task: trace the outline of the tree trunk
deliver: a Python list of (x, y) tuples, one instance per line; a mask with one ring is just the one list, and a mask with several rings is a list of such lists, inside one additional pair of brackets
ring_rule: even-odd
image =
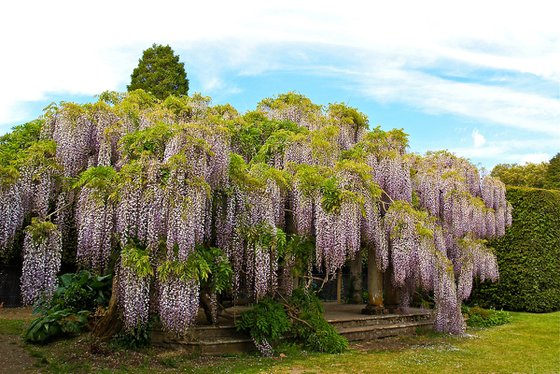
[(385, 306), (390, 313), (399, 313), (402, 311), (400, 307), (401, 299), (400, 292), (399, 288), (394, 286), (392, 281), (393, 273), (392, 265), (389, 267), (387, 272), (385, 272), (384, 277), (385, 291), (384, 289), (385, 301)]
[(383, 291), (384, 286), (383, 277), (383, 273), (377, 268), (375, 248), (371, 247), (368, 250), (368, 291), (369, 296), (368, 303), (362, 311), (363, 314), (384, 314), (386, 311), (384, 306)]
[(352, 289), (351, 302), (357, 304), (362, 304), (362, 261), (361, 252), (358, 252), (355, 257), (355, 258), (351, 260), (350, 266), (351, 272), (351, 281)]
[(112, 285), (112, 292), (108, 307), (105, 313), (97, 322), (94, 326), (92, 333), (94, 336), (104, 341), (109, 340), (116, 334), (122, 330), (123, 326), (122, 317), (121, 312), (118, 307), (118, 276), (115, 274)]
[(343, 286), (342, 277), (342, 271), (340, 268), (337, 273), (337, 303), (342, 303), (342, 290)]
[(218, 302), (216, 293), (212, 291), (208, 290), (203, 290), (200, 294), (200, 305), (203, 309), (207, 320), (212, 326), (218, 323), (218, 316), (222, 313), (221, 306)]

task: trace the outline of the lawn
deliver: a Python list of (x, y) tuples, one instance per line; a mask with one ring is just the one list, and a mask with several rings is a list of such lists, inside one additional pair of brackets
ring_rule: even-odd
[[(132, 371), (142, 373), (168, 372), (207, 373), (233, 373), (237, 372), (254, 373), (368, 373), (372, 372), (387, 373), (560, 373), (560, 312), (545, 314), (513, 313), (512, 323), (488, 329), (469, 329), (467, 337), (453, 337), (429, 333), (422, 333), (413, 337), (383, 339), (367, 344), (354, 344), (347, 353), (337, 355), (317, 354), (308, 354), (289, 347), (284, 350), (285, 357), (269, 359), (248, 355), (223, 357), (191, 357), (183, 355), (178, 351), (169, 351), (153, 348), (136, 351), (122, 349), (96, 343), (86, 334), (70, 339), (57, 341), (45, 346), (25, 346), (30, 355), (35, 358), (37, 370), (56, 372), (123, 372)], [(5, 318), (0, 312), (0, 338), (20, 334), (26, 322), (11, 318)]]

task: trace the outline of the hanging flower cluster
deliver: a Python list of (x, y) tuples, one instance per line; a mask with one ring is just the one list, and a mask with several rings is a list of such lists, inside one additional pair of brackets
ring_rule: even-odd
[[(349, 160), (342, 160), (332, 169), (302, 165), (296, 168), (294, 187), (292, 191), (290, 203), (295, 226), (296, 233), (300, 235), (313, 235), (316, 239), (316, 265), (319, 269), (323, 268), (329, 277), (333, 275), (344, 265), (346, 259), (354, 257), (360, 249), (362, 244), (374, 246), (382, 251), (387, 249), (385, 236), (381, 227), (381, 218), (378, 204), (381, 191), (371, 176), (372, 172), (368, 166)], [(380, 256), (382, 263), (387, 261), (387, 256)]]
[(466, 161), (447, 152), (435, 152), (429, 154), (425, 157), (417, 159), (414, 166), (417, 171), (414, 182), (414, 189), (417, 193), (422, 207), (443, 221), (444, 226), (451, 236), (458, 239), (473, 231), (478, 238), (502, 236), (506, 226), (511, 224), (511, 207), (505, 200), (505, 187), (502, 182), (487, 176), (481, 181), (476, 169)]
[(76, 259), (81, 265), (99, 272), (103, 272), (106, 269), (111, 251), (111, 236), (114, 231), (114, 208), (112, 203), (99, 198), (94, 190), (86, 187), (81, 190), (76, 207), (76, 221), (78, 233)]
[(159, 316), (164, 329), (178, 336), (184, 335), (191, 324), (195, 321), (199, 305), (200, 282), (189, 275), (188, 262), (184, 261), (167, 261), (158, 267), (159, 293)]
[(34, 218), (31, 224), (27, 227), (24, 240), (23, 253), (24, 258), (22, 272), (21, 283), (22, 297), (25, 305), (30, 305), (42, 298), (49, 300), (57, 287), (57, 274), (60, 268), (61, 262), (62, 243), (60, 233), (56, 225), (48, 221), (44, 221)]
[(129, 244), (122, 252), (120, 266), (117, 273), (119, 298), (120, 304), (123, 310), (124, 322), (125, 330), (131, 332), (138, 328), (146, 326), (149, 318), (149, 307), (150, 283), (153, 272), (149, 257), (148, 252), (138, 247), (133, 244)]
[(18, 229), (22, 226), (25, 212), (24, 209), (23, 192), (20, 183), (9, 183), (5, 179), (5, 185), (0, 186), (0, 210), (2, 213), (2, 218), (0, 221), (0, 253), (10, 248), (14, 237)]
[(199, 305), (199, 284), (192, 280), (183, 280), (179, 278), (171, 278), (160, 285), (159, 312), (162, 324), (166, 330), (177, 335), (183, 335), (187, 329), (195, 320)]
[(487, 238), (504, 235), (506, 225), (511, 225), (511, 206), (505, 201), (505, 185), (491, 177), (486, 177), (481, 181), (475, 168), (464, 160), (446, 152), (435, 152), (415, 161), (417, 172), (415, 178), (414, 189), (419, 198), (420, 205), (434, 216), (438, 217), (445, 232), (448, 255), (458, 270), (461, 253), (461, 249), (458, 245), (458, 240), (470, 234), (478, 238)]
[(98, 107), (92, 114), (93, 119), (92, 121), (96, 126), (96, 131), (94, 132), (93, 143), (91, 146), (93, 151), (89, 163), (101, 166), (110, 166), (115, 162), (118, 157), (118, 139), (114, 132), (119, 120), (118, 116), (110, 111), (106, 104), (98, 103)]
[(434, 301), (436, 306), (434, 327), (436, 331), (447, 332), (453, 334), (462, 334), (465, 330), (465, 324), (461, 312), (461, 303), (457, 294), (457, 290), (454, 276), (453, 265), (442, 255), (440, 264), (448, 266), (438, 266), (434, 275)]
[(171, 254), (177, 245), (178, 255), (179, 260), (186, 260), (190, 254), (194, 251), (195, 245), (203, 242), (205, 231), (206, 204), (207, 192), (203, 186), (192, 186), (184, 196), (176, 195), (169, 210), (167, 237), (168, 258), (173, 256)]
[(413, 188), (420, 206), (433, 216), (442, 228), (446, 258), (451, 261), (452, 273), (440, 271), (438, 277), (453, 286), (457, 300), (453, 303), (449, 300), (452, 296), (448, 286), (438, 285), (434, 290), (446, 293), (438, 296), (437, 300), (445, 300), (450, 306), (439, 309), (435, 327), (444, 331), (457, 332), (462, 331), (463, 327), (459, 321), (460, 315), (457, 311), (454, 316), (453, 312), (459, 304), (471, 294), (473, 277), (496, 280), (499, 275), (495, 256), (484, 244), (481, 239), (502, 236), (505, 232), (506, 226), (511, 225), (511, 205), (505, 201), (505, 185), (489, 176), (481, 180), (476, 169), (465, 160), (446, 152), (433, 152), (424, 157), (414, 159), (415, 175), (413, 179)]
[(315, 130), (323, 126), (319, 119), (321, 115), (321, 107), (315, 104), (313, 104), (311, 100), (304, 96), (293, 92), (280, 95), (274, 99), (264, 99), (258, 104), (258, 109), (262, 111), (268, 116), (273, 119), (290, 121), (311, 130)]
[(0, 166), (0, 210), (2, 214), (2, 223), (0, 223), (0, 251), (10, 248), (16, 232), (21, 228), (26, 216), (31, 214), (44, 219), (48, 216), (50, 207), (55, 193), (55, 179), (58, 175), (59, 167), (55, 159), (56, 142), (49, 140), (41, 140), (34, 143), (26, 149), (18, 152), (17, 159), (12, 161), (13, 165)]
[(47, 127), (52, 133), (50, 135), (57, 144), (57, 157), (64, 170), (64, 175), (71, 177), (76, 176), (87, 167), (90, 161), (90, 157), (94, 152), (93, 146), (96, 144), (95, 124), (89, 119), (85, 111), (82, 107), (75, 104), (67, 103), (49, 120), (50, 122)]
[[(90, 168), (83, 172), (75, 185), (81, 188), (75, 207), (75, 219), (77, 230), (77, 244), (76, 259), (81, 265), (99, 272), (104, 272), (107, 267), (113, 243), (112, 239), (115, 229), (115, 193), (118, 177), (117, 172), (111, 166), (100, 166)], [(63, 205), (58, 216), (59, 221), (64, 221), (64, 215), (68, 213)], [(66, 195), (61, 193), (61, 197)]]
[(369, 165), (374, 171), (374, 176), (375, 180), (391, 199), (396, 200), (401, 200), (411, 202), (412, 198), (412, 188), (410, 174), (410, 167), (406, 159), (396, 154), (394, 154), (377, 160), (373, 157), (368, 157)]
[(143, 182), (143, 166), (137, 163), (132, 163), (127, 165), (121, 172), (122, 180), (120, 184), (118, 203), (116, 209), (116, 230), (119, 235), (121, 245), (125, 245), (133, 238), (138, 237), (138, 232), (142, 230), (141, 223), (142, 218), (141, 215), (142, 209), (141, 200), (144, 189)]
[(347, 257), (354, 257), (357, 252), (360, 248), (360, 238), (361, 222), (360, 207), (358, 203), (348, 200), (341, 202), (338, 212), (330, 212), (325, 210), (320, 200), (315, 201), (315, 221), (316, 243), (316, 266), (321, 269), (323, 265), (327, 274), (332, 276), (343, 266)]
[[(277, 228), (285, 226), (285, 217), (286, 195), (284, 190), (287, 182), (284, 174), (265, 164), (256, 164), (251, 168), (239, 157), (233, 157), (230, 172), (231, 183), (234, 187), (225, 204), (217, 222), (224, 224), (216, 226), (218, 245), (223, 244), (234, 269), (234, 291), (239, 290), (243, 283), (254, 297), (260, 300), (266, 293), (273, 292), (277, 289), (278, 254), (277, 250), (279, 233)], [(244, 273), (246, 277), (240, 277)]]
[(476, 239), (468, 236), (458, 242), (458, 244), (461, 248), (461, 255), (462, 257), (458, 263), (460, 264), (457, 289), (458, 295), (463, 301), (469, 297), (472, 290), (473, 278), (477, 277), (482, 281), (488, 280), (495, 281), (498, 279), (498, 267), (495, 255), (492, 252), (485, 244), (484, 240)]
[(357, 110), (357, 109), (349, 107), (341, 103), (330, 103), (327, 112), (328, 117), (340, 130), (338, 143), (342, 150), (346, 150), (352, 147), (362, 139), (366, 132), (369, 122), (367, 116)]
[(393, 275), (392, 280), (395, 285), (401, 289), (401, 301), (404, 306), (408, 306), (412, 293), (418, 288), (434, 292), (434, 297), (436, 313), (436, 330), (457, 333), (464, 331), (464, 325), (460, 307), (461, 300), (457, 296), (453, 266), (445, 254), (446, 250), (441, 230), (427, 214), (415, 210), (407, 203), (399, 201), (392, 204), (385, 217), (386, 229), (390, 238), (391, 256), (391, 262)]
[(311, 236), (313, 232), (314, 218), (314, 202), (318, 197), (310, 194), (312, 193), (302, 188), (302, 183), (296, 180), (291, 198), (291, 209), (292, 209), (295, 222), (295, 230), (297, 234), (305, 236)]

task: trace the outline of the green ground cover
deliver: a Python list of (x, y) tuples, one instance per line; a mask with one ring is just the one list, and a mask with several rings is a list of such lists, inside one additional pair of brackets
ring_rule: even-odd
[[(56, 341), (46, 346), (26, 345), (27, 350), (37, 361), (35, 368), (42, 371), (75, 373), (84, 372), (133, 372), (143, 373), (166, 372), (209, 373), (365, 373), (373, 372), (394, 373), (560, 373), (560, 312), (546, 314), (512, 313), (512, 323), (486, 329), (468, 328), (468, 337), (456, 337), (425, 332), (413, 337), (383, 339), (371, 343), (353, 344), (348, 352), (341, 354), (310, 354), (287, 347), (283, 350), (285, 357), (265, 358), (249, 355), (218, 357), (197, 357), (187, 356), (177, 351), (168, 351), (152, 348), (135, 351), (117, 348), (95, 342), (86, 333), (71, 339)], [(12, 318), (4, 318), (0, 312), (0, 336), (21, 334), (26, 322)]]

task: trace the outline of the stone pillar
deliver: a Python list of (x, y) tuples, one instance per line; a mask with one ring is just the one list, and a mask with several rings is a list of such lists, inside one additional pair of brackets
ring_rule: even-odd
[(339, 269), (337, 273), (337, 303), (341, 304), (342, 302), (342, 290), (343, 286), (342, 281), (342, 269)]
[(385, 285), (384, 290), (385, 303), (385, 307), (389, 313), (397, 313), (401, 312), (400, 303), (400, 290), (392, 284), (392, 279), (393, 275), (392, 266), (390, 266), (388, 270), (384, 275), (384, 281)]
[(374, 248), (370, 247), (368, 250), (368, 289), (369, 297), (368, 304), (362, 311), (363, 314), (384, 314), (385, 312), (383, 294), (383, 274), (377, 267)]
[(351, 302), (357, 304), (362, 304), (362, 261), (361, 254), (362, 253), (358, 252), (355, 257), (355, 258), (351, 260), (350, 265), (351, 277), (352, 293), (350, 297)]

